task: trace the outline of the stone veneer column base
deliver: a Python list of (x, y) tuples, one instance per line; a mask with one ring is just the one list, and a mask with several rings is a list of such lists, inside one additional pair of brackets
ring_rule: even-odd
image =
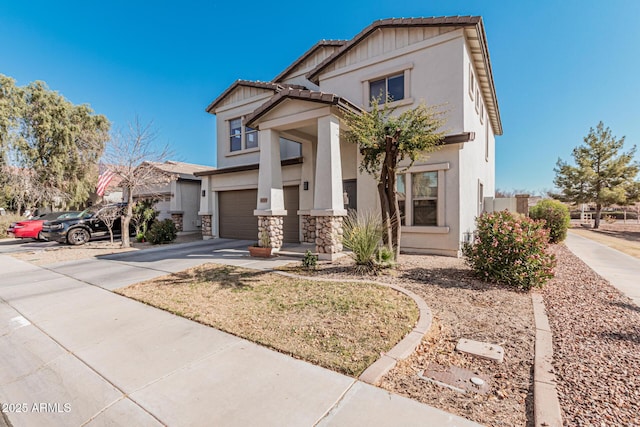
[(203, 238), (203, 240), (207, 240), (213, 238), (212, 231), (212, 215), (201, 215), (201, 230)]
[(272, 252), (278, 252), (283, 243), (283, 216), (258, 216), (258, 242), (260, 245), (260, 238), (263, 232), (268, 233)]
[(315, 241), (319, 259), (326, 260), (333, 260), (337, 258), (339, 253), (343, 250), (342, 240), (343, 230), (343, 216), (316, 216), (316, 236)]
[(177, 232), (182, 232), (183, 230), (183, 214), (181, 213), (171, 213), (171, 218), (173, 222), (176, 227)]
[(302, 243), (310, 243), (315, 244), (316, 238), (316, 217), (313, 217), (307, 214), (300, 215), (301, 219), (302, 237)]

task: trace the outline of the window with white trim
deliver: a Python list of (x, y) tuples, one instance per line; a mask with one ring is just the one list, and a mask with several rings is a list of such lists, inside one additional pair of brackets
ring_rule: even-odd
[(405, 98), (405, 77), (404, 72), (379, 79), (369, 81), (369, 87), (370, 103), (376, 102), (383, 103), (386, 101), (391, 102), (401, 100)]
[(413, 171), (397, 175), (396, 186), (401, 221), (401, 225), (405, 226), (428, 227), (437, 227), (444, 226), (444, 170), (449, 168), (447, 163), (437, 165), (424, 165)]
[(229, 139), (230, 143), (229, 148), (230, 152), (239, 151), (258, 147), (258, 130), (247, 126), (243, 126), (243, 118), (241, 117), (229, 120)]

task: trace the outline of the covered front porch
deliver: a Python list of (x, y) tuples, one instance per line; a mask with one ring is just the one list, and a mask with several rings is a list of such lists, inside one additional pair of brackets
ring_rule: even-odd
[[(266, 233), (273, 251), (277, 252), (282, 248), (287, 230), (287, 220), (290, 224), (294, 215), (298, 226), (298, 242), (311, 247), (321, 259), (332, 260), (342, 251), (342, 229), (343, 217), (347, 214), (343, 184), (343, 161), (340, 142), (341, 118), (345, 111), (359, 111), (356, 106), (334, 95), (317, 92), (291, 89), (278, 94), (243, 119), (245, 125), (258, 130), (259, 152), (259, 164), (214, 171), (210, 176), (203, 176), (203, 196), (201, 212), (203, 220), (203, 235), (215, 237), (230, 237), (225, 235), (226, 220), (230, 217), (220, 214), (228, 210), (230, 203), (229, 190), (244, 191), (246, 196), (251, 191), (255, 192), (255, 205), (252, 213), (255, 218), (258, 239)], [(290, 158), (291, 144), (287, 145), (283, 141), (299, 145), (296, 158)], [(355, 147), (350, 147), (354, 153), (349, 159), (353, 166), (354, 174), (348, 178), (355, 178)], [(297, 191), (298, 207), (293, 212), (292, 191)], [(222, 185), (223, 174), (227, 181)]]

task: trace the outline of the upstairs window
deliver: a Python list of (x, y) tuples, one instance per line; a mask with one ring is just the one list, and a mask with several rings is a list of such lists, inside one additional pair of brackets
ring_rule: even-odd
[(242, 139), (241, 130), (242, 128), (241, 123), (241, 119), (237, 118), (229, 121), (230, 129), (230, 151), (238, 151), (242, 149)]
[(242, 125), (242, 118), (237, 118), (229, 120), (229, 128), (230, 150), (231, 152), (240, 151), (245, 149), (258, 148), (258, 133), (257, 129)]
[(396, 75), (386, 77), (381, 79), (375, 80), (369, 82), (369, 92), (371, 105), (375, 102), (383, 103), (387, 101), (391, 102), (400, 100), (405, 98), (404, 87), (404, 72)]

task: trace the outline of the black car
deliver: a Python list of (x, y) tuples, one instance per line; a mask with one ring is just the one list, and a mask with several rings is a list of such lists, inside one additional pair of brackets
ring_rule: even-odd
[[(109, 229), (107, 225), (101, 218), (101, 214), (107, 210), (111, 211), (115, 209), (122, 214), (126, 206), (126, 203), (120, 203), (95, 207), (91, 207), (81, 212), (76, 216), (72, 218), (60, 219), (51, 221), (47, 221), (43, 224), (42, 231), (43, 236), (48, 240), (75, 245), (81, 245), (95, 239), (109, 237)], [(121, 235), (121, 222), (120, 218), (116, 218), (113, 222), (112, 231), (115, 237)]]

